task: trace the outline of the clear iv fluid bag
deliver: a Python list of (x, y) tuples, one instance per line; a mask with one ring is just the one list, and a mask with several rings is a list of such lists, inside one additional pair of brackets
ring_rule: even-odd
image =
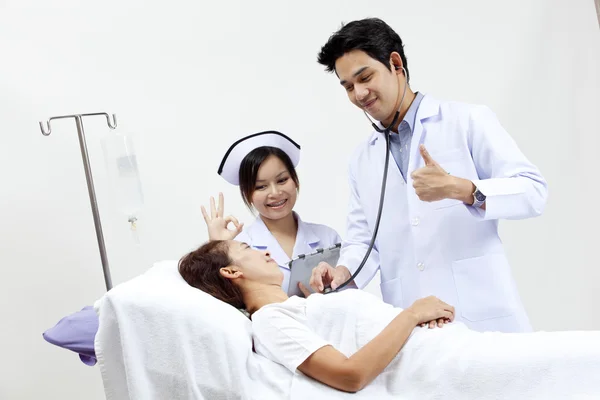
[(102, 138), (102, 143), (109, 180), (114, 194), (118, 209), (128, 217), (136, 217), (141, 210), (143, 203), (143, 196), (141, 182), (139, 174), (136, 155), (133, 144), (133, 138), (131, 134), (117, 133), (110, 133)]

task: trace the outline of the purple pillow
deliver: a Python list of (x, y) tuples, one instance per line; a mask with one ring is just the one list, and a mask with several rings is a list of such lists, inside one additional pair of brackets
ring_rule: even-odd
[(86, 306), (80, 311), (62, 318), (53, 328), (49, 329), (43, 333), (43, 337), (47, 342), (78, 353), (81, 361), (87, 365), (91, 366), (95, 365), (97, 361), (94, 348), (94, 339), (99, 327), (99, 319), (92, 306)]

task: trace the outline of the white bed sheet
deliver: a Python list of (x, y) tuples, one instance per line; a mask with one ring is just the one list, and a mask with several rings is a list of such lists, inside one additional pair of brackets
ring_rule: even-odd
[[(177, 271), (177, 261), (167, 261), (157, 264), (146, 273), (116, 287), (95, 303), (100, 322), (95, 347), (107, 400), (248, 399), (256, 400), (283, 399), (478, 399), (593, 399), (600, 398), (600, 338), (600, 332), (567, 332), (559, 334), (539, 333), (505, 335), (496, 333), (482, 334), (468, 331), (460, 325), (431, 330), (418, 328), (401, 352), (379, 377), (362, 391), (355, 394), (340, 392), (298, 373), (293, 374), (284, 367), (252, 352), (252, 324), (241, 312), (186, 284)], [(342, 325), (326, 317), (318, 330), (325, 338)], [(349, 303), (349, 307), (358, 308), (359, 304)]]

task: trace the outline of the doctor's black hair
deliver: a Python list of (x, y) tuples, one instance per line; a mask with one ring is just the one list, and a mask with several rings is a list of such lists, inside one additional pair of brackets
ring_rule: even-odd
[(388, 69), (392, 70), (389, 61), (391, 52), (397, 52), (400, 56), (407, 75), (407, 83), (410, 79), (406, 56), (404, 53), (403, 43), (399, 35), (388, 25), (380, 19), (376, 18), (366, 18), (368, 19), (357, 20), (346, 24), (342, 24), (342, 27), (330, 37), (319, 53), (317, 59), (318, 63), (325, 66), (327, 72), (335, 72), (335, 62), (345, 54), (354, 50), (360, 50), (365, 52), (372, 58), (377, 60), (384, 64)]
[(299, 188), (299, 180), (295, 169), (293, 163), (288, 155), (282, 150), (278, 148), (269, 146), (262, 146), (253, 150), (245, 156), (241, 163), (239, 171), (239, 185), (241, 194), (244, 202), (249, 209), (252, 209), (252, 198), (253, 194), (256, 189), (256, 182), (259, 168), (265, 160), (271, 156), (274, 156), (280, 159), (289, 173), (291, 178)]

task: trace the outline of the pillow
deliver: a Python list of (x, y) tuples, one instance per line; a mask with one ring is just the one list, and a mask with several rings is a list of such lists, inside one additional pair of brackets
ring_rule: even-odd
[(103, 378), (107, 398), (194, 398), (199, 396), (205, 398), (234, 398), (247, 391), (251, 385), (248, 367), (252, 353), (252, 336), (251, 321), (238, 310), (187, 284), (179, 274), (177, 261), (165, 261), (156, 264), (144, 274), (117, 286), (103, 296), (94, 306), (100, 318), (100, 325), (95, 344), (96, 353)]
[(94, 339), (98, 329), (98, 317), (92, 306), (85, 306), (82, 310), (64, 317), (53, 327), (47, 330), (43, 334), (43, 338), (48, 342), (57, 346), (70, 350), (79, 354), (81, 361), (87, 365), (92, 366), (96, 364), (96, 358), (94, 350)]

